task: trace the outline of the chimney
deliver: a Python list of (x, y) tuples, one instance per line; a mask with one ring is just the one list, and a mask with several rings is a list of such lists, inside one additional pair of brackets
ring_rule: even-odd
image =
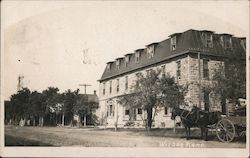
[(96, 95), (96, 90), (94, 90), (94, 95)]

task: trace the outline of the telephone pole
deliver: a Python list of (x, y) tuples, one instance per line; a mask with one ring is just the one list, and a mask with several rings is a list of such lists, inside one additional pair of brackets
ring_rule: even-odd
[(86, 90), (87, 86), (92, 86), (88, 84), (79, 84), (79, 86), (84, 86), (85, 92), (86, 95)]
[(20, 75), (19, 74), (18, 79), (17, 91), (20, 91), (22, 87), (22, 81), (24, 78), (25, 77)]

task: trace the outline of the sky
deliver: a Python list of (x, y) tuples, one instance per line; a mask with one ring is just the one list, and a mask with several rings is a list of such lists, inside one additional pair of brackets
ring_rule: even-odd
[(128, 53), (133, 53), (135, 49), (144, 48), (148, 43), (157, 42), (167, 39), (169, 35), (178, 32), (183, 32), (190, 29), (205, 30), (211, 30), (217, 33), (227, 33), (232, 34), (238, 37), (248, 37), (249, 33), (249, 1), (145, 1), (65, 1), (2, 1), (1, 6), (1, 47), (1, 78), (3, 90), (2, 94), (4, 99), (9, 99), (10, 95), (17, 92), (17, 79), (19, 75), (25, 76), (22, 81), (23, 86), (32, 90), (43, 91), (49, 86), (58, 87), (61, 93), (68, 89), (75, 90), (79, 87), (80, 93), (84, 93), (84, 88), (78, 84), (89, 84), (92, 86), (87, 87), (87, 93), (91, 93), (95, 90), (99, 93), (99, 82), (96, 80), (100, 79), (107, 62), (123, 56)]

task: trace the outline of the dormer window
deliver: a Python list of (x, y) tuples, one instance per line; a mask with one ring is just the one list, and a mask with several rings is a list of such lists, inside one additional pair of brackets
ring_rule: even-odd
[(139, 63), (140, 61), (141, 51), (144, 49), (137, 49), (139, 50), (135, 50), (135, 63)]
[(176, 43), (177, 39), (176, 36), (172, 36), (171, 39), (171, 49), (172, 51), (176, 50)]
[(107, 71), (110, 72), (111, 70), (111, 63), (108, 63), (107, 66)]
[(209, 48), (213, 48), (213, 37), (212, 32), (208, 31), (207, 32), (203, 32), (202, 35), (202, 40), (204, 47)]
[(223, 34), (220, 38), (220, 42), (223, 48), (226, 49), (232, 49), (232, 38), (231, 37), (232, 35), (227, 34)]
[(225, 41), (225, 48), (228, 49), (232, 49), (232, 38), (231, 37), (227, 37)]
[(246, 39), (244, 38), (240, 38), (240, 43), (244, 50), (246, 50)]
[(120, 59), (117, 59), (116, 62), (116, 67), (118, 71), (120, 68)]
[(138, 63), (139, 63), (140, 59), (140, 52), (136, 52), (135, 55), (135, 62)]
[(147, 53), (148, 59), (150, 59), (154, 57), (155, 53), (155, 48), (157, 43), (153, 43), (151, 44), (146, 46), (147, 48)]
[(126, 54), (125, 57), (125, 66), (127, 67), (130, 62), (130, 60), (131, 54)]

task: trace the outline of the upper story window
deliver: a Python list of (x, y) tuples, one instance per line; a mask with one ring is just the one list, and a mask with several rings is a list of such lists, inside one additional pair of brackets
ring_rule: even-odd
[(166, 72), (166, 67), (167, 66), (163, 65), (162, 64), (161, 69), (162, 76), (165, 76)]
[(144, 50), (142, 49), (138, 49), (136, 50), (135, 51), (135, 63), (139, 63), (140, 62), (141, 52), (142, 51)]
[(110, 83), (110, 88), (109, 86), (110, 95), (112, 92), (112, 81), (108, 82)]
[(181, 79), (181, 61), (177, 61), (176, 64), (177, 62), (177, 72), (176, 73), (177, 79)]
[(220, 36), (220, 41), (223, 48), (226, 49), (232, 49), (232, 40), (231, 36), (233, 35), (227, 34), (222, 34), (221, 38)]
[(117, 79), (117, 87), (116, 88), (118, 93), (119, 91), (119, 79)]
[(111, 63), (108, 63), (107, 66), (107, 71), (110, 72), (111, 70)]
[(172, 51), (176, 50), (176, 48), (177, 44), (176, 46), (177, 41), (177, 37), (176, 36), (172, 36), (171, 39), (171, 45), (170, 43), (171, 49)]
[(140, 115), (142, 114), (142, 109), (140, 108), (137, 109), (137, 114)]
[(203, 32), (202, 35), (202, 40), (204, 47), (209, 48), (213, 48), (213, 37), (212, 32)]
[(138, 63), (139, 63), (140, 59), (140, 52), (136, 52), (135, 55), (135, 62)]
[(129, 89), (128, 88), (128, 76), (126, 76), (125, 79), (125, 90)]
[(225, 39), (225, 48), (228, 49), (232, 49), (232, 39), (233, 38), (229, 37)]
[(208, 61), (209, 60), (205, 59), (203, 61), (203, 78), (208, 79), (209, 79), (209, 74)]
[(138, 88), (139, 84), (139, 79), (140, 73), (136, 73), (136, 85)]
[(105, 81), (103, 84), (103, 95), (105, 95)]
[(116, 62), (116, 67), (118, 71), (120, 68), (120, 59), (117, 59)]
[(148, 76), (150, 76), (152, 71), (152, 69), (150, 69), (146, 70), (147, 77)]
[(153, 43), (151, 44), (146, 46), (147, 48), (147, 55), (148, 59), (150, 59), (154, 57), (155, 53), (155, 48), (157, 43)]
[(240, 38), (240, 43), (244, 50), (246, 50), (246, 39), (244, 38)]
[(129, 54), (125, 56), (125, 66), (127, 67), (130, 62), (130, 55)]

